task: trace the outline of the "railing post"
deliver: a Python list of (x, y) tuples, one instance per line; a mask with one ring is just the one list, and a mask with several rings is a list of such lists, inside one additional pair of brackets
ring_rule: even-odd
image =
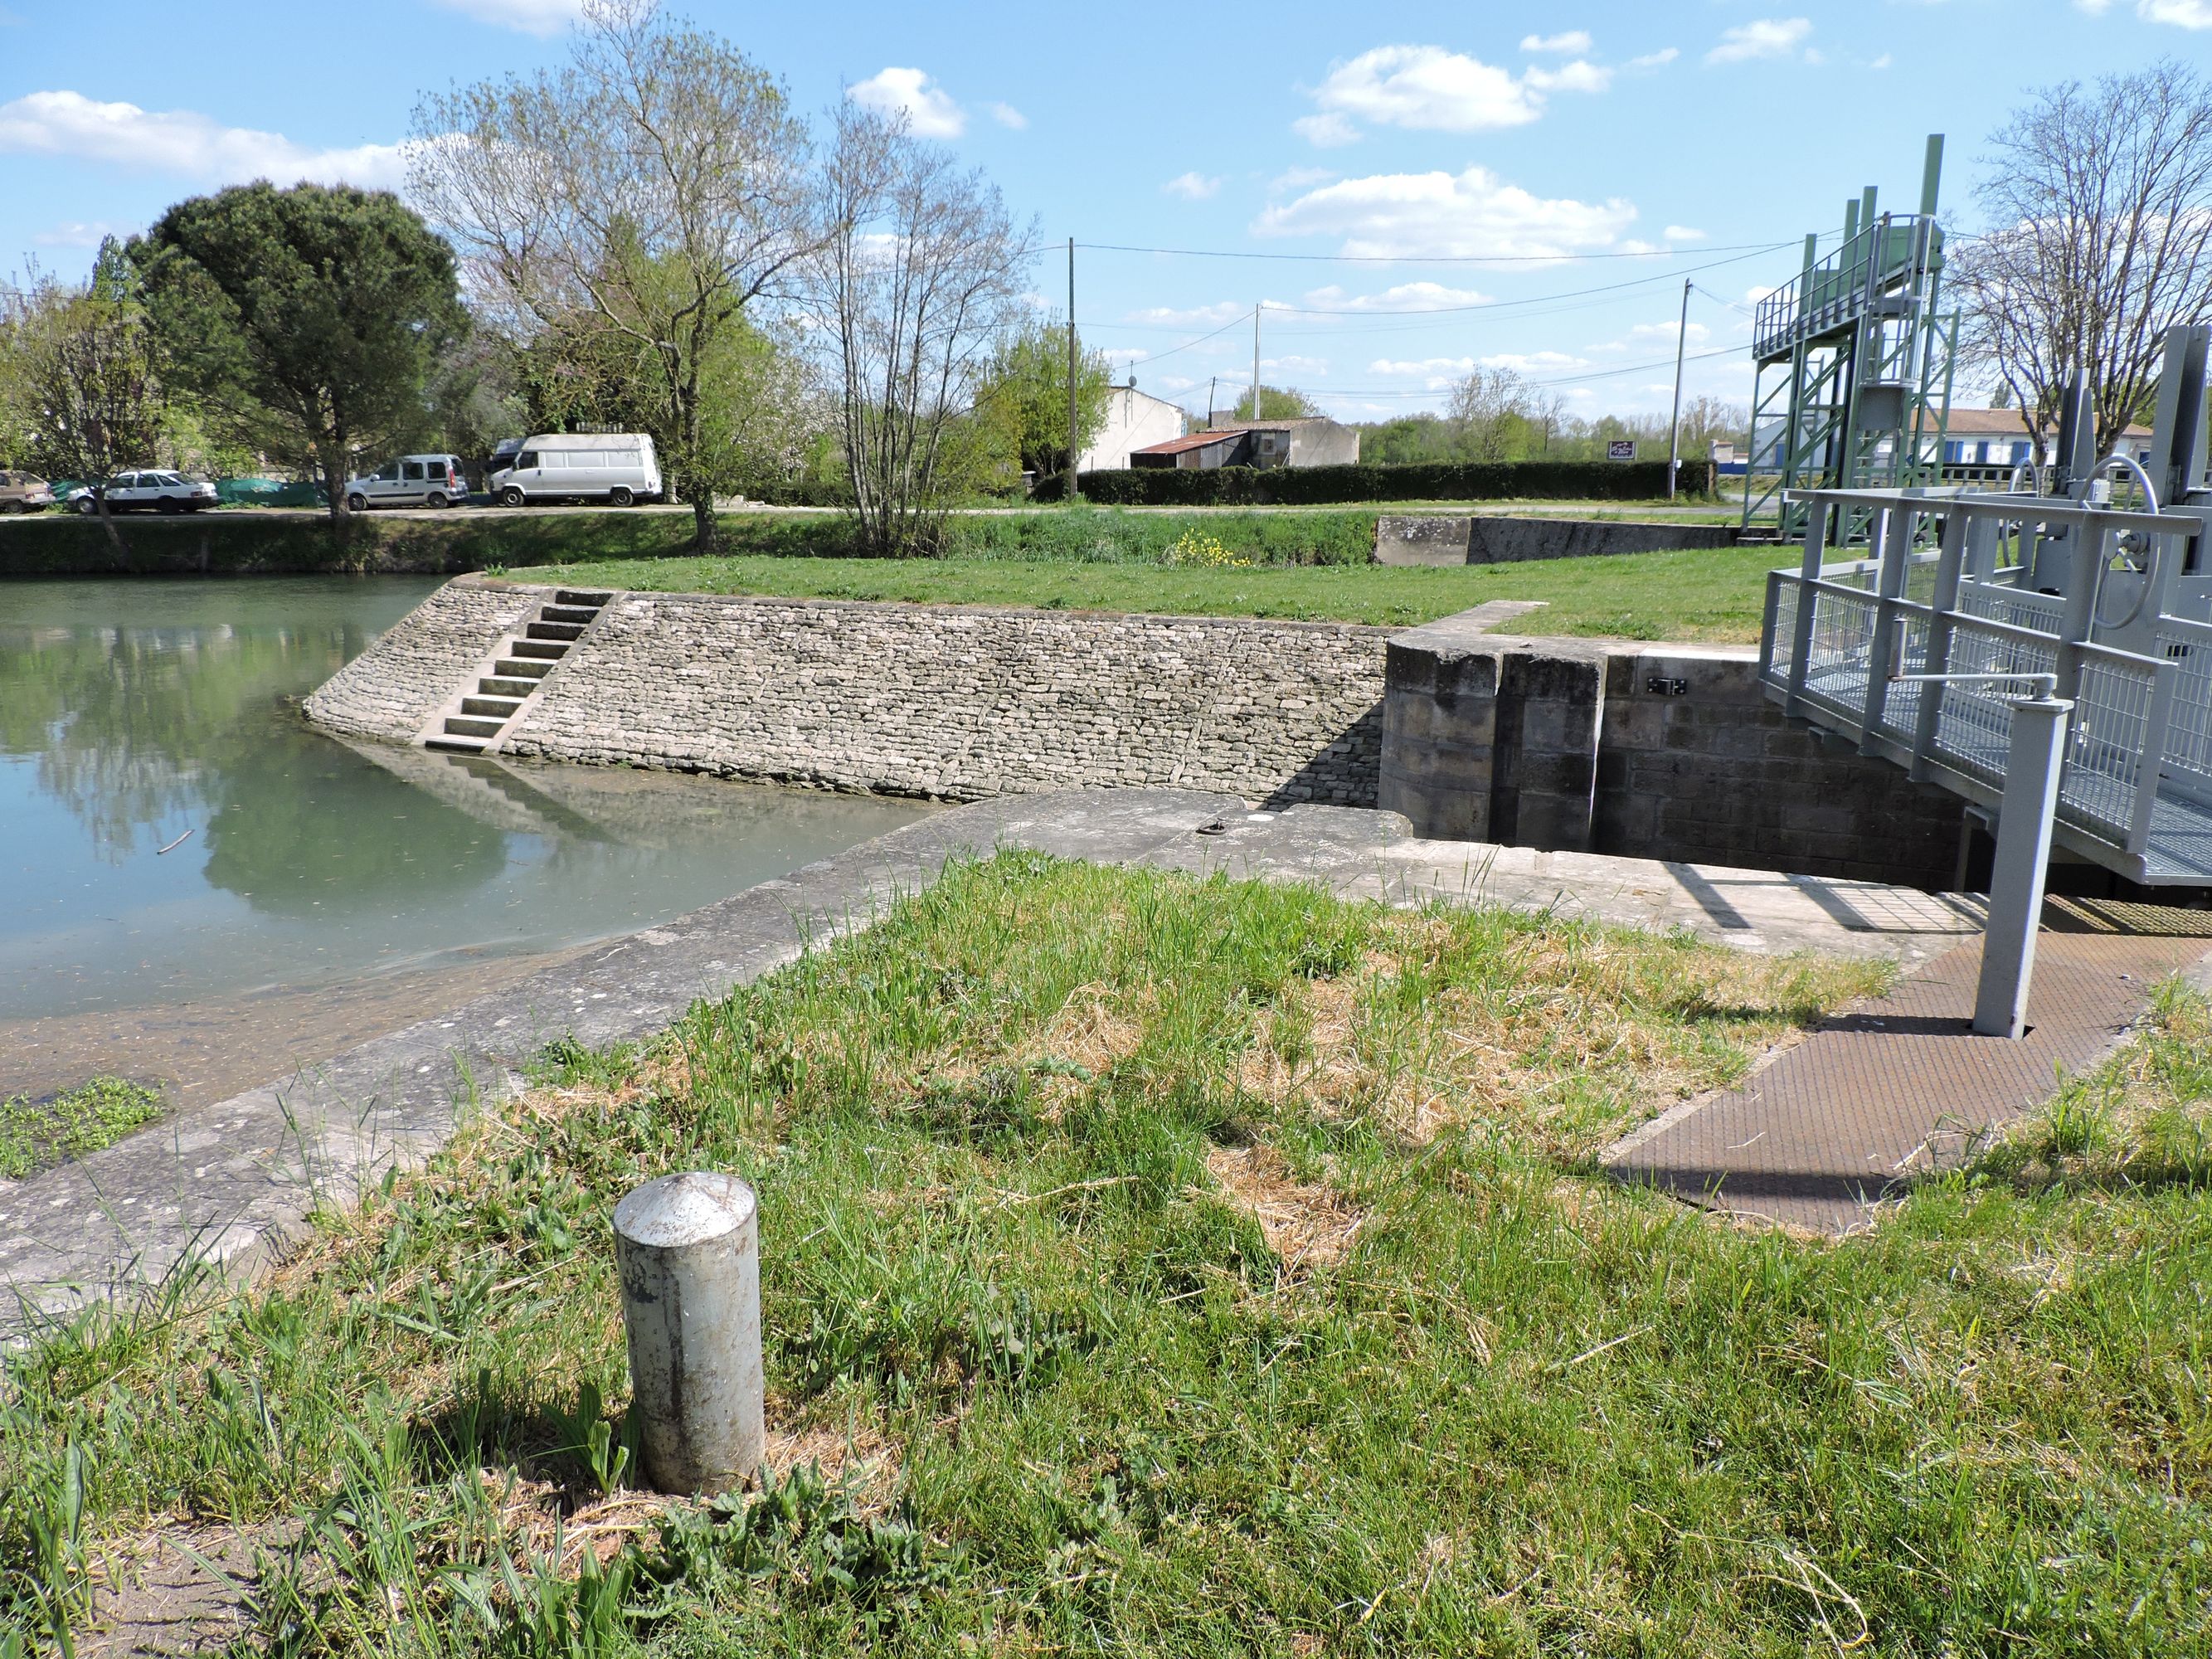
[(1889, 677), (1895, 666), (1893, 647), (1899, 598), (1904, 588), (1910, 549), (1909, 520), (1893, 507), (1876, 508), (1872, 521), (1870, 554), (1875, 562), (1875, 584), (1873, 633), (1868, 653), (1868, 683), (1862, 706), (1860, 752), (1877, 753), (1887, 696)]
[(1801, 576), (1785, 714), (1799, 715), (1812, 650), (1818, 606), (1818, 589), (1812, 585), (1818, 580), (1821, 571), (1830, 506), (1825, 500), (1815, 498), (1807, 502), (1808, 512), (1801, 568)]
[(2071, 701), (2056, 696), (2024, 699), (2012, 704), (2008, 750), (1997, 830), (1995, 862), (1972, 1028), (1977, 1034), (2017, 1039), (2023, 1034), (2057, 798)]
[(2161, 773), (2179, 678), (2178, 670), (2171, 664), (2160, 664), (2154, 672), (2152, 694), (2147, 714), (2138, 775), (2124, 850), (2132, 857), (2141, 859), (2147, 849), (2161, 780)]
[[(1936, 675), (1950, 672), (1949, 653), (1968, 538), (1977, 521), (1961, 505), (1953, 504), (1943, 519), (1923, 671)], [(1939, 684), (1923, 686), (1917, 708), (1910, 774), (1917, 781), (1926, 781), (1938, 731), (1945, 692)]]

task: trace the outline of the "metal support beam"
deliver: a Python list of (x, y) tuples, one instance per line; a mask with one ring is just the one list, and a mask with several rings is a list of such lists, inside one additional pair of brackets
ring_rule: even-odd
[(2049, 696), (2014, 702), (2006, 772), (1997, 830), (1995, 862), (1972, 1029), (1978, 1034), (2017, 1039), (2026, 1031), (2028, 1000), (2071, 702)]

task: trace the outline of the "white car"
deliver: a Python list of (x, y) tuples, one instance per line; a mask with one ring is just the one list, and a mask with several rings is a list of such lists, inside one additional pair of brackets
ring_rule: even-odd
[(647, 434), (541, 434), (520, 441), (504, 465), (495, 458), (495, 470), (487, 479), (487, 490), (502, 507), (519, 507), (537, 501), (599, 501), (620, 508), (662, 495), (662, 480), (652, 438)]
[(449, 454), (426, 454), (404, 457), (392, 462), (372, 475), (349, 479), (345, 485), (345, 506), (356, 514), (380, 507), (417, 504), (441, 509), (466, 500), (469, 492), (461, 458)]
[(142, 507), (170, 514), (209, 509), (219, 505), (217, 493), (213, 483), (189, 479), (173, 471), (159, 470), (118, 473), (103, 485), (82, 486), (70, 494), (70, 501), (75, 511), (87, 515), (98, 513), (100, 499), (104, 495), (111, 513)]

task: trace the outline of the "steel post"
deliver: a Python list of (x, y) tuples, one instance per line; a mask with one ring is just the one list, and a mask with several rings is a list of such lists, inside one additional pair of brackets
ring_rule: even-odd
[(762, 1466), (765, 1437), (757, 1245), (757, 1206), (752, 1189), (732, 1176), (694, 1171), (662, 1177), (632, 1190), (613, 1213), (616, 1250), (644, 1475), (653, 1489), (672, 1493), (720, 1493), (746, 1481)]
[(1978, 1034), (2018, 1039), (2023, 1033), (2064, 751), (2071, 702), (2051, 696), (2019, 701), (2012, 705), (2008, 752), (1998, 821), (1994, 867), (1972, 1029)]

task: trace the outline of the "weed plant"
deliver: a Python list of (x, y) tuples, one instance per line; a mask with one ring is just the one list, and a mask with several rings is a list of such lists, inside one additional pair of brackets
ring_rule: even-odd
[(159, 1094), (142, 1085), (113, 1077), (99, 1077), (78, 1087), (41, 1100), (21, 1096), (0, 1098), (0, 1178), (20, 1179), (49, 1165), (100, 1150), (158, 1117), (162, 1110)]
[[(240, 1645), (297, 1653), (1801, 1656), (2177, 1655), (2211, 1646), (2208, 1420), (2207, 1016), (2201, 999), (2169, 993), (2142, 1042), (1973, 1169), (1929, 1182), (1876, 1231), (1836, 1243), (1732, 1228), (1602, 1175), (1595, 1150), (1684, 1094), (1740, 1079), (1760, 1048), (1883, 981), (1878, 970), (1486, 909), (1393, 911), (1301, 890), (1006, 855), (959, 869), (878, 924), (693, 1014), (641, 1052), (556, 1052), (538, 1086), (468, 1127), (423, 1174), (389, 1181), (252, 1295), (178, 1285), (147, 1307), (82, 1317), (10, 1358), (0, 1412), (0, 1599), (27, 1643), (51, 1646), (132, 1614), (132, 1571), (157, 1534), (260, 1557), (236, 1594)], [(608, 1213), (637, 1181), (687, 1166), (733, 1170), (759, 1190), (773, 1470), (760, 1492), (672, 1505), (624, 1486), (632, 1446)], [(2087, 1100), (2102, 1128), (2059, 1127)]]

